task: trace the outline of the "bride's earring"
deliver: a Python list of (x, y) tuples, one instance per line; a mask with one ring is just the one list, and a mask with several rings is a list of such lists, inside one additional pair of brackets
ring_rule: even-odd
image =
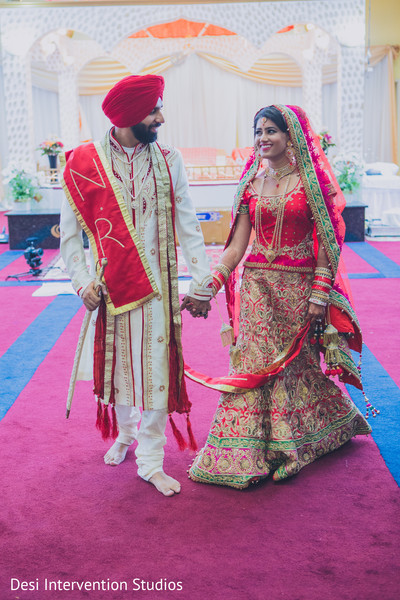
[(296, 159), (295, 154), (293, 149), (293, 145), (291, 141), (290, 140), (287, 142), (287, 146), (286, 151), (285, 153), (288, 159), (290, 164), (294, 166), (296, 165)]

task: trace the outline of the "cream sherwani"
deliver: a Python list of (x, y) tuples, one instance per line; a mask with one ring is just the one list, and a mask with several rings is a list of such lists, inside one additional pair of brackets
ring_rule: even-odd
[[(169, 373), (165, 307), (162, 294), (159, 248), (159, 233), (157, 199), (150, 145), (139, 144), (134, 150), (122, 148), (110, 133), (103, 140), (102, 145), (116, 176), (159, 291), (157, 296), (138, 308), (117, 316), (115, 329), (116, 351), (115, 389), (117, 417), (120, 431), (119, 441), (130, 444), (137, 436), (137, 425), (140, 418), (139, 408), (143, 408), (143, 417), (138, 439), (139, 445), (137, 452), (140, 475), (146, 479), (162, 467), (162, 447), (165, 442), (164, 431), (167, 414)], [(181, 154), (176, 149), (160, 145), (169, 166), (175, 201), (175, 226), (182, 253), (192, 277), (189, 295), (202, 300), (211, 298), (209, 285), (212, 280), (201, 231), (189, 193), (189, 187)], [(61, 213), (61, 253), (75, 289), (80, 296), (93, 278), (93, 259), (91, 273), (87, 269), (80, 226), (70, 205), (65, 198)], [(76, 379), (92, 379), (94, 330), (97, 315), (95, 310), (83, 344), (83, 350)], [(147, 419), (153, 434), (140, 445), (140, 438)], [(147, 456), (154, 452), (161, 456), (147, 466)], [(156, 437), (158, 446), (154, 451), (150, 438)], [(122, 263), (120, 277), (124, 276)]]

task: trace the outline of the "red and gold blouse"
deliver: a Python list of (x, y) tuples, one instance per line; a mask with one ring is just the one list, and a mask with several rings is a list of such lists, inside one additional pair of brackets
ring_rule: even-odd
[[(249, 214), (252, 225), (256, 232), (256, 236), (250, 253), (243, 264), (247, 267), (271, 269), (289, 271), (312, 272), (315, 267), (313, 232), (314, 226), (312, 215), (301, 179), (287, 195), (259, 196), (251, 182), (247, 188), (239, 210), (241, 214)], [(280, 220), (279, 213), (282, 219), (281, 224), (276, 222)]]

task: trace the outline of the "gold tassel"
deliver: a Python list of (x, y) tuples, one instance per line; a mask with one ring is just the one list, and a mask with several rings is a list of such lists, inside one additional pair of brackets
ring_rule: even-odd
[(223, 322), (220, 330), (220, 334), (222, 342), (223, 347), (230, 345), (234, 343), (234, 332), (232, 327)]
[(327, 366), (326, 373), (328, 375), (338, 375), (342, 373), (342, 370), (339, 365), (340, 358), (339, 345), (339, 336), (338, 331), (332, 324), (328, 324), (324, 332), (323, 339), (323, 344), (325, 348), (325, 362)]
[(338, 347), (333, 344), (329, 344), (325, 352), (325, 362), (329, 365), (338, 365), (340, 359), (340, 355)]
[(323, 340), (324, 338), (323, 345), (327, 348), (330, 344), (334, 344), (337, 348), (338, 347), (339, 341), (339, 336), (338, 331), (332, 324), (328, 324), (324, 331)]
[(214, 297), (216, 304), (217, 308), (222, 325), (220, 330), (220, 334), (222, 342), (223, 347), (234, 344), (235, 339), (234, 335), (234, 331), (232, 327), (224, 322), (216, 296)]

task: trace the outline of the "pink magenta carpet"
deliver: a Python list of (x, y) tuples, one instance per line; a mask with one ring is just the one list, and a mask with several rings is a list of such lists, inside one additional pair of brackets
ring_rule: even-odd
[(31, 297), (35, 288), (30, 286), (13, 286), (11, 287), (3, 287), (0, 289), (1, 299), (1, 312), (2, 316), (1, 325), (0, 348), (0, 357), (10, 347), (25, 330), (29, 325), (53, 299), (53, 297)]
[(399, 350), (400, 314), (399, 307), (400, 281), (396, 279), (351, 279), (351, 285), (355, 307), (363, 332), (364, 341), (374, 355), (384, 367), (396, 384), (400, 387)]
[(377, 270), (370, 265), (364, 260), (353, 250), (348, 246), (344, 244), (342, 251), (342, 255), (345, 262), (346, 268), (348, 273), (377, 273)]
[[(2, 488), (2, 562), (0, 588), (0, 600), (56, 600), (148, 598), (247, 600), (398, 600), (400, 587), (399, 534), (399, 491), (372, 438), (359, 438), (302, 470), (296, 477), (277, 484), (269, 480), (246, 491), (196, 484), (185, 477), (191, 455), (179, 452), (169, 430), (164, 470), (183, 482), (181, 495), (164, 499), (151, 485), (137, 478), (133, 452), (118, 468), (105, 467), (102, 457), (107, 448), (94, 427), (95, 410), (90, 383), (79, 383), (69, 421), (65, 419), (65, 400), (76, 341), (84, 312), (78, 311), (0, 424)], [(184, 316), (184, 344), (186, 361), (195, 369), (214, 375), (226, 373), (228, 357), (219, 340), (220, 321), (215, 305), (207, 321)], [(193, 403), (192, 422), (199, 445), (204, 443), (219, 395), (189, 382), (189, 392)], [(29, 303), (22, 292), (14, 303), (8, 298), (7, 321), (29, 320), (20, 305), (29, 306), (32, 320), (49, 299)], [(45, 579), (63, 584), (104, 581), (105, 591), (45, 591)], [(138, 591), (136, 586), (150, 586), (157, 581), (164, 591)], [(129, 586), (127, 591), (111, 591), (112, 584)], [(33, 589), (24, 591), (21, 582), (32, 582)], [(367, 291), (355, 288), (357, 300)], [(179, 584), (183, 590), (165, 591)], [(8, 335), (15, 335), (8, 324)]]
[(395, 262), (400, 265), (400, 243), (387, 241), (369, 241), (368, 243), (375, 248), (384, 254), (389, 258)]

